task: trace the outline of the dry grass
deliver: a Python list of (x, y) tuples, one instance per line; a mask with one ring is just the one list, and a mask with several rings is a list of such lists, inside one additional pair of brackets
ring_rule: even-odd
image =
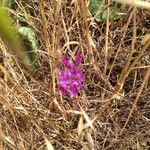
[[(35, 31), (38, 41), (38, 52), (42, 65), (40, 69), (33, 73), (29, 73), (20, 66), (14, 56), (8, 53), (5, 45), (0, 40), (0, 71), (0, 150), (42, 150), (46, 149), (50, 150), (54, 149), (59, 150), (75, 150), (79, 149), (88, 150), (92, 149), (103, 150), (109, 149), (120, 150), (146, 150), (150, 149), (150, 54), (150, 39), (149, 34), (142, 43), (144, 36), (149, 32), (150, 26), (149, 10), (128, 7), (124, 7), (124, 15), (117, 21), (109, 21), (109, 9), (107, 6), (107, 21), (99, 24), (94, 21), (94, 18), (87, 16), (86, 1), (68, 0), (56, 0), (46, 1), (42, 0), (38, 1), (37, 0), (26, 2), (26, 8), (18, 2), (18, 9), (12, 13), (22, 15), (30, 20), (30, 25)], [(76, 108), (69, 97), (61, 95), (58, 88), (58, 80), (57, 76), (60, 66), (60, 59), (62, 55), (67, 53), (73, 59), (77, 50), (81, 50), (84, 55), (84, 62), (82, 65), (86, 76), (85, 89), (78, 97), (79, 108)]]

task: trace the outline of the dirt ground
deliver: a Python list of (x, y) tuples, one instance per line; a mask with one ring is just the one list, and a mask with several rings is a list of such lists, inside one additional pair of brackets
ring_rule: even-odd
[[(37, 51), (41, 64), (40, 68), (31, 73), (22, 66), (14, 55), (7, 51), (7, 45), (0, 39), (0, 63), (1, 61), (0, 73), (0, 150), (7, 150), (69, 150), (150, 150), (150, 48), (150, 16), (149, 10), (122, 5), (121, 18), (114, 20), (109, 20), (109, 8), (106, 6), (106, 20), (102, 22), (97, 22), (94, 16), (89, 16), (87, 12), (86, 1), (70, 0), (49, 0), (16, 1), (17, 8), (8, 10), (16, 16), (21, 16), (26, 19), (28, 23), (24, 22), (18, 23), (16, 20), (16, 27), (22, 25), (31, 27), (34, 31), (37, 39)], [(84, 90), (79, 92), (75, 103), (69, 95), (62, 95), (59, 89), (59, 85), (58, 74), (62, 67), (61, 58), (66, 55), (73, 60), (78, 50), (84, 55), (84, 60), (80, 66), (84, 71), (85, 77)]]

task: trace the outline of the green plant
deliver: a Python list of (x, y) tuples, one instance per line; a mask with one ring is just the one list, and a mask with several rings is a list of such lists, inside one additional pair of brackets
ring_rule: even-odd
[[(8, 47), (9, 50), (13, 52), (19, 59), (28, 69), (33, 71), (34, 70), (40, 67), (40, 63), (39, 59), (35, 50), (36, 48), (36, 40), (34, 32), (29, 28), (25, 27), (20, 27), (17, 31), (17, 28), (16, 27), (12, 25), (12, 20), (9, 16), (9, 13), (5, 10), (1, 4), (0, 7), (0, 36), (4, 41)], [(11, 4), (10, 2), (9, 6)]]
[[(105, 4), (105, 0), (90, 0), (88, 7), (88, 8), (90, 15), (94, 15), (97, 22), (102, 22), (106, 20), (106, 13), (105, 9), (106, 5)], [(110, 20), (115, 20), (120, 18), (122, 16), (120, 15), (119, 14), (120, 10), (121, 12), (121, 7), (116, 4), (113, 2), (111, 2), (109, 6), (110, 8)]]

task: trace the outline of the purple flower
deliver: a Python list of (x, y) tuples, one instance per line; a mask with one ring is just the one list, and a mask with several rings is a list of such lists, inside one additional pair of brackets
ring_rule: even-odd
[(77, 66), (81, 63), (83, 59), (83, 55), (78, 51), (78, 53), (77, 53), (74, 65)]
[(59, 86), (62, 93), (62, 94), (66, 94), (67, 92), (72, 96), (70, 97), (75, 97), (78, 93), (79, 91), (84, 89), (84, 87), (83, 83), (85, 79), (84, 74), (82, 70), (83, 69), (80, 69), (78, 65), (82, 62), (83, 58), (83, 55), (79, 52), (78, 52), (75, 58), (75, 60), (73, 64), (70, 62), (69, 58), (65, 56), (62, 60), (62, 64), (64, 65), (65, 69), (60, 71), (59, 74)]
[(71, 64), (69, 58), (65, 56), (64, 58), (63, 56), (62, 62), (66, 68), (70, 69), (71, 68)]

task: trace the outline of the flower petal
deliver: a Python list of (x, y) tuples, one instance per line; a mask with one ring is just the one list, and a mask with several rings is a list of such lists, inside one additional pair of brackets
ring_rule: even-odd
[(82, 61), (83, 60), (83, 56), (81, 52), (78, 51), (76, 55), (75, 61), (74, 64), (75, 66), (79, 65)]
[(78, 92), (78, 89), (76, 85), (74, 85), (70, 87), (69, 92), (71, 96), (72, 97), (76, 96)]
[(64, 56), (62, 60), (62, 62), (66, 68), (70, 69), (71, 68), (71, 64), (69, 58), (65, 56)]
[(67, 92), (68, 86), (64, 84), (60, 84), (60, 87), (59, 87), (63, 95), (64, 94)]
[(71, 78), (71, 72), (69, 71), (60, 71), (59, 74), (59, 80), (66, 80), (70, 78)]

